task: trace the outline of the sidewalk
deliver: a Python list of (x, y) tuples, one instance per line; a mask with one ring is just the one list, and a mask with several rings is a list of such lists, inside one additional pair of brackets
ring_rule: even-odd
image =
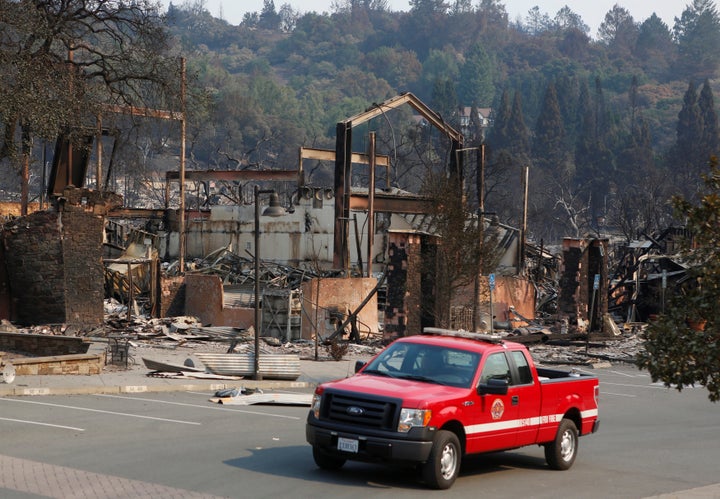
[(97, 375), (28, 375), (16, 376), (12, 383), (3, 383), (0, 377), (0, 397), (11, 396), (63, 395), (76, 394), (105, 394), (182, 391), (213, 391), (238, 387), (270, 389), (311, 388), (323, 382), (348, 376), (354, 372), (355, 358), (338, 361), (330, 360), (300, 360), (300, 376), (296, 381), (282, 380), (268, 380), (256, 381), (251, 379), (231, 380), (184, 378), (172, 378), (148, 376), (151, 371), (143, 363), (142, 356), (182, 366), (187, 358), (193, 359), (196, 366), (203, 366), (198, 360), (193, 358), (193, 352), (190, 348), (178, 350), (161, 350), (132, 352), (135, 362), (127, 367), (106, 366), (102, 373)]

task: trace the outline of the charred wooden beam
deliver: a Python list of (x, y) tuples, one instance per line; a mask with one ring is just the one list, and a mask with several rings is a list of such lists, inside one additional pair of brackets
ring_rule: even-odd
[[(294, 181), (298, 179), (298, 170), (249, 170), (231, 171), (206, 170), (202, 171), (185, 171), (185, 180), (198, 181), (216, 180), (231, 181), (246, 181), (250, 180), (267, 181)], [(179, 173), (176, 171), (168, 171), (166, 174), (166, 180), (179, 180)]]

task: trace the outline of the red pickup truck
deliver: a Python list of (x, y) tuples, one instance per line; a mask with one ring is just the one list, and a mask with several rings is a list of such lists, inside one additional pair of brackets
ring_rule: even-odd
[(316, 388), (306, 427), (306, 440), (312, 445), (314, 461), (322, 469), (339, 469), (348, 460), (412, 463), (420, 466), (425, 483), (432, 488), (447, 489), (455, 482), (464, 455), (505, 450), (536, 444), (544, 446), (546, 460), (551, 468), (563, 470), (571, 467), (577, 455), (578, 436), (596, 432), (599, 426), (598, 411), (599, 384), (596, 376), (553, 369), (536, 368), (528, 351), (523, 345), (475, 333), (427, 328), (422, 335), (403, 337), (393, 342), (366, 364), (359, 363), (354, 376), (320, 385)]

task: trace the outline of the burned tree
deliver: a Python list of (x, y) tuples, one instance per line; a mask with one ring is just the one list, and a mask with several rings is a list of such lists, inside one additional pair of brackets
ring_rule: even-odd
[(494, 233), (485, 229), (483, 218), (473, 214), (456, 177), (437, 174), (427, 176), (422, 193), (432, 199), (433, 208), (431, 212), (432, 222), (430, 228), (437, 239), (436, 244), (426, 244), (422, 250), (422, 273), (427, 276), (432, 289), (423, 289), (422, 312), (424, 316), (433, 318), (432, 323), (441, 327), (449, 327), (451, 306), (461, 290), (470, 288), (482, 273), (486, 273), (497, 265), (497, 244)]
[[(110, 106), (144, 106), (169, 94), (169, 82), (178, 81), (177, 70), (166, 57), (168, 38), (156, 5), (148, 0), (125, 2), (117, 0), (69, 0), (65, 2), (46, 0), (1, 0), (0, 8), (0, 158), (14, 166), (22, 165), (23, 183), (27, 183), (27, 175), (33, 140), (39, 138), (53, 140), (63, 133), (73, 142), (88, 132), (83, 127), (95, 129), (97, 117)], [(27, 189), (23, 188), (23, 205), (27, 204)]]

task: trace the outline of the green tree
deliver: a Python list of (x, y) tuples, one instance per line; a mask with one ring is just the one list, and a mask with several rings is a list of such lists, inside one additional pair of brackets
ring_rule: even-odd
[(576, 30), (586, 35), (590, 30), (589, 26), (583, 22), (581, 16), (573, 11), (566, 5), (558, 11), (554, 19), (554, 22), (557, 28), (562, 31), (571, 30)]
[(682, 13), (681, 18), (676, 20), (673, 31), (678, 47), (677, 69), (685, 78), (702, 79), (715, 77), (720, 66), (720, 18), (713, 0), (694, 0)]
[(525, 18), (525, 23), (528, 33), (532, 35), (537, 35), (553, 28), (553, 24), (548, 13), (542, 12), (538, 6), (533, 6), (528, 12)]
[(510, 92), (506, 87), (502, 93), (498, 104), (493, 108), (492, 115), (493, 123), (489, 130), (486, 143), (488, 147), (487, 162), (484, 185), (486, 206), (493, 206), (500, 219), (505, 220), (517, 215), (517, 204), (515, 195), (518, 191), (519, 184), (517, 180), (520, 170), (520, 164), (510, 150), (512, 145), (511, 124), (513, 109)]
[(509, 149), (512, 153), (521, 163), (528, 164), (530, 154), (530, 133), (525, 121), (522, 106), (522, 98), (519, 92), (515, 92), (509, 121), (507, 127), (507, 135), (509, 139)]
[(490, 130), (488, 136), (488, 143), (492, 151), (499, 151), (509, 148), (509, 143), (508, 126), (512, 110), (509, 89), (503, 89), (499, 103), (492, 111), (493, 125)]
[(556, 201), (561, 195), (561, 185), (567, 185), (571, 182), (573, 174), (573, 166), (566, 143), (565, 129), (559, 105), (555, 84), (551, 82), (547, 87), (543, 104), (536, 123), (533, 144), (532, 172), (533, 187), (529, 194), (529, 219), (532, 224), (534, 233), (541, 237), (545, 237), (555, 233), (555, 221), (548, 214), (553, 213)]
[(448, 3), (443, 0), (410, 0), (410, 5), (412, 13), (421, 15), (436, 14), (436, 13), (445, 14), (448, 9)]
[(248, 28), (254, 28), (258, 26), (259, 20), (259, 16), (258, 12), (245, 12), (243, 16), (243, 21), (242, 19), (241, 25)]
[(579, 82), (577, 77), (573, 74), (561, 74), (555, 80), (556, 93), (565, 131), (567, 146), (571, 152), (570, 156), (574, 157), (574, 152), (572, 148), (576, 140), (578, 125)]
[(274, 0), (263, 0), (263, 7), (260, 13), (259, 18), (258, 27), (266, 29), (275, 30), (280, 27), (281, 17), (277, 12), (275, 7)]
[(493, 60), (480, 43), (475, 43), (470, 48), (466, 56), (465, 62), (460, 69), (460, 81), (458, 87), (458, 94), (461, 102), (466, 105), (470, 105), (475, 104), (479, 106), (485, 106), (492, 102), (494, 97), (494, 65)]
[(458, 16), (472, 12), (472, 5), (471, 0), (453, 0), (450, 10), (451, 15)]
[(446, 122), (456, 125), (456, 119), (459, 106), (457, 95), (453, 81), (448, 78), (438, 78), (433, 86), (431, 105), (432, 109), (441, 115)]
[(608, 45), (611, 54), (616, 57), (627, 57), (631, 52), (635, 46), (638, 35), (638, 28), (633, 18), (627, 10), (616, 4), (606, 15), (598, 30), (599, 38), (602, 42)]
[(619, 148), (617, 164), (618, 168), (616, 178), (610, 180), (610, 187), (606, 203), (607, 209), (605, 218), (610, 225), (619, 228), (628, 242), (642, 233), (648, 234), (661, 229), (661, 222), (667, 214), (664, 209), (667, 204), (657, 199), (662, 199), (664, 192), (663, 187), (668, 184), (660, 175), (655, 164), (649, 125), (643, 117), (639, 103), (640, 97), (637, 77), (633, 76), (628, 95), (628, 114), (625, 121), (629, 123), (630, 133), (626, 136)]
[(670, 169), (676, 173), (677, 183), (685, 197), (691, 198), (698, 190), (698, 186), (700, 170), (707, 158), (701, 152), (702, 145), (701, 143), (704, 132), (703, 116), (698, 105), (697, 86), (691, 80), (683, 98), (683, 105), (678, 115), (676, 131), (676, 140), (669, 155), (670, 161)]
[[(689, 386), (699, 385), (707, 388), (709, 399), (714, 402), (720, 401), (720, 223), (720, 172), (717, 159), (713, 158), (708, 172), (702, 175), (704, 190), (698, 202), (694, 204), (682, 197), (673, 197), (673, 204), (678, 216), (686, 220), (686, 226), (692, 235), (693, 249), (687, 252), (688, 262), (692, 265), (689, 280), (671, 295), (664, 313), (655, 321), (651, 322), (644, 333), (645, 350), (638, 355), (639, 368), (647, 369), (654, 381), (661, 381), (668, 387), (672, 387), (680, 391)], [(701, 327), (694, 326), (694, 321), (700, 321)]]
[(542, 173), (540, 174), (567, 180), (571, 178), (572, 172), (565, 141), (565, 130), (559, 105), (555, 84), (551, 82), (547, 88), (542, 108), (536, 123), (532, 150), (533, 156), (533, 163)]
[(523, 197), (522, 183), (517, 180), (522, 177), (523, 168), (530, 166), (530, 132), (525, 122), (520, 91), (515, 91), (508, 118), (504, 128), (502, 141), (503, 147), (499, 150), (496, 145), (491, 145), (491, 159), (488, 171), (489, 182), (495, 181), (496, 196), (493, 201), (488, 198), (488, 203), (495, 207), (498, 214), (502, 214), (503, 219), (513, 223), (519, 224), (521, 217), (520, 201)]
[(386, 11), (389, 9), (388, 0), (334, 0), (332, 3), (332, 11), (335, 13), (349, 13), (360, 10), (367, 10)]
[(654, 12), (653, 15), (644, 21), (640, 26), (636, 44), (633, 53), (641, 68), (650, 76), (658, 78), (661, 77), (665, 78), (677, 51), (677, 48), (673, 41), (671, 32), (669, 28)]
[(706, 79), (701, 89), (698, 101), (698, 105), (702, 120), (703, 128), (700, 140), (700, 154), (707, 159), (720, 153), (719, 149), (720, 138), (718, 126), (718, 116), (715, 107), (713, 94), (709, 80)]
[(422, 98), (429, 94), (434, 86), (436, 81), (447, 79), (454, 82), (458, 78), (459, 72), (459, 67), (457, 59), (454, 53), (436, 49), (432, 49), (427, 58), (422, 64), (422, 68), (421, 81), (425, 90), (417, 93)]
[(480, 0), (477, 11), (480, 16), (480, 28), (483, 30), (488, 30), (490, 33), (501, 32), (507, 29), (508, 25), (508, 14), (504, 4), (499, 0)]
[(591, 207), (589, 212), (591, 223), (600, 216), (605, 214), (604, 200), (615, 173), (615, 158), (613, 154), (614, 140), (614, 128), (609, 118), (605, 103), (604, 93), (600, 78), (596, 78), (594, 95), (591, 99), (586, 83), (581, 88), (580, 104), (579, 108), (581, 115), (581, 130), (576, 147), (575, 159), (576, 163), (576, 172), (575, 183), (579, 195), (584, 193), (586, 204)]
[(420, 60), (424, 60), (431, 49), (445, 45), (444, 40), (450, 30), (448, 26), (448, 4), (442, 0), (411, 0), (409, 13), (401, 19), (402, 23), (403, 45), (407, 48), (416, 52)]

